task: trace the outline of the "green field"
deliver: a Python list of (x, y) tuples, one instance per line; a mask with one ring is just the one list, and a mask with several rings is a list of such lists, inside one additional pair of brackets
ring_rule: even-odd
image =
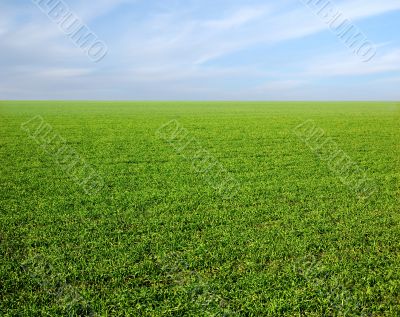
[[(23, 102), (0, 101), (1, 210), (0, 215), (0, 316), (400, 316), (400, 103), (236, 102)], [(362, 197), (346, 184), (294, 132), (296, 127), (306, 120), (313, 120), (368, 176), (377, 189), (369, 198)], [(171, 120), (176, 120), (239, 184), (233, 197), (224, 197), (209, 181), (209, 176), (193, 168), (193, 159), (177, 152), (174, 146), (159, 136), (156, 131)], [(80, 182), (82, 176), (73, 177), (54, 156), (54, 151), (47, 151), (20, 125), (38, 115), (96, 172), (103, 183), (89, 193)]]

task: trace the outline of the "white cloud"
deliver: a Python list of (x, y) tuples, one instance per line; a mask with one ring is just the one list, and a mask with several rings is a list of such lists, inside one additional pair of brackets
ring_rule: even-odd
[(71, 4), (71, 8), (85, 23), (89, 23), (91, 21), (106, 15), (108, 14), (121, 5), (127, 3), (133, 3), (137, 1), (133, 0), (96, 0), (95, 2), (87, 1), (77, 1)]
[[(177, 56), (180, 60), (185, 59), (188, 63), (201, 64), (234, 52), (260, 44), (269, 45), (313, 35), (319, 32), (329, 30), (328, 26), (322, 21), (307, 7), (298, 2), (294, 10), (292, 5), (290, 9), (279, 3), (254, 9), (246, 6), (239, 8), (228, 16), (223, 16), (219, 19), (207, 20), (195, 20), (187, 11), (179, 12), (172, 12), (164, 15), (160, 22), (150, 21), (152, 25), (157, 24), (158, 26), (155, 34), (147, 31), (152, 28), (146, 23), (133, 33), (133, 37), (141, 48), (134, 47), (135, 51), (146, 51), (146, 56), (154, 56), (161, 52), (165, 55)], [(391, 0), (382, 1), (378, 3), (374, 0), (362, 0), (362, 6), (360, 0), (349, 0), (338, 3), (338, 8), (343, 12), (345, 17), (357, 20), (400, 9), (400, 2)], [(138, 58), (134, 52), (131, 57)], [(139, 33), (147, 35), (142, 37)], [(332, 34), (332, 39), (336, 35)]]
[[(274, 73), (259, 68), (249, 60), (238, 66), (218, 66), (218, 59), (232, 53), (262, 45), (273, 56), (275, 45), (299, 39), (328, 30), (328, 26), (298, 0), (272, 1), (256, 6), (226, 4), (226, 10), (211, 10), (207, 1), (194, 3), (181, 1), (182, 5), (168, 7), (163, 0), (159, 6), (152, 6), (141, 19), (128, 22), (129, 12), (125, 12), (125, 24), (115, 21), (116, 27), (113, 32), (117, 36), (105, 39), (110, 49), (108, 57), (99, 64), (94, 64), (39, 10), (33, 4), (21, 6), (13, 2), (0, 11), (0, 66), (3, 72), (2, 81), (2, 94), (24, 94), (24, 89), (34, 96), (51, 92), (53, 97), (61, 98), (70, 94), (80, 99), (86, 95), (92, 98), (111, 96), (115, 98), (133, 97), (144, 98), (148, 94), (161, 98), (180, 93), (184, 96), (232, 96), (240, 99), (248, 81), (257, 88), (248, 89), (248, 96), (276, 92), (278, 97), (285, 91), (300, 93), (303, 87), (310, 87), (310, 81), (322, 78), (360, 76), (400, 71), (400, 49), (380, 49), (378, 54), (371, 63), (361, 63), (347, 48), (326, 57), (311, 56), (306, 60), (296, 59), (290, 61), (290, 69), (283, 71), (271, 64)], [(105, 23), (114, 29), (114, 21), (109, 21), (111, 13), (122, 5), (134, 3), (134, 0), (112, 0), (86, 1), (70, 0), (72, 10), (90, 26)], [(356, 21), (400, 9), (400, 0), (343, 0), (335, 3), (344, 15)], [(228, 85), (232, 80), (243, 80), (240, 89)], [(161, 11), (160, 5), (166, 5)]]
[(349, 54), (347, 55), (342, 54), (338, 55), (338, 54), (314, 60), (309, 62), (309, 65), (305, 72), (305, 75), (312, 76), (321, 76), (325, 77), (340, 76), (353, 76), (373, 74), (383, 73), (396, 71), (400, 71), (400, 49), (396, 48), (375, 56), (370, 62), (364, 63), (354, 56)]
[(84, 68), (51, 68), (44, 70), (37, 73), (38, 78), (39, 77), (44, 77), (51, 80), (58, 79), (62, 79), (70, 77), (78, 77), (87, 75), (92, 73), (93, 71), (92, 69)]
[(396, 0), (382, 0), (378, 1), (374, 0), (359, 0), (343, 1), (343, 0), (336, 5), (344, 14), (350, 18), (355, 20), (381, 14), (392, 11), (400, 10), (400, 1)]
[(209, 28), (213, 31), (218, 30), (226, 30), (242, 26), (263, 16), (269, 11), (267, 7), (263, 6), (265, 7), (260, 7), (256, 8), (252, 7), (243, 7), (238, 10), (231, 15), (227, 17), (219, 19), (206, 21), (203, 24), (204, 26)]

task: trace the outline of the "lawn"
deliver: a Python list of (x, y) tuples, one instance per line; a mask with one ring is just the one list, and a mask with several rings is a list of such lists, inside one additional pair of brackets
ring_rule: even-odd
[[(60, 102), (0, 101), (0, 316), (400, 316), (400, 103), (366, 102), (323, 103), (319, 102)], [(296, 128), (309, 119), (347, 155), (373, 186), (372, 194), (364, 197), (350, 185), (296, 132)], [(58, 149), (44, 147), (45, 138), (32, 137), (33, 117), (50, 127), (49, 135), (62, 137), (67, 149), (80, 159), (78, 165), (90, 166), (87, 171), (70, 165), (71, 159), (56, 155)], [(171, 122), (181, 128), (190, 142), (184, 150), (164, 135), (171, 133)], [(202, 160), (201, 150), (224, 171), (218, 178), (195, 163)], [(235, 181), (229, 196), (221, 191), (227, 178)], [(93, 188), (82, 183), (93, 173), (98, 181)]]

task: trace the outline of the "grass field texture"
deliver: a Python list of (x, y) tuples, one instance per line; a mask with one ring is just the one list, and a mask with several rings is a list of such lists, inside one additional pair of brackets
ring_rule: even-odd
[[(56, 102), (0, 101), (0, 209), (0, 316), (327, 316), (400, 316), (400, 103), (345, 102), (337, 103), (302, 102)], [(313, 120), (373, 181), (377, 189), (369, 199), (362, 199), (334, 173), (293, 131), (305, 120)], [(192, 165), (190, 161), (157, 135), (157, 130), (172, 119), (177, 121), (215, 158), (238, 183), (237, 193), (230, 199), (223, 198)], [(96, 171), (104, 183), (98, 191), (89, 194), (45, 151), (21, 128), (21, 124), (39, 115)]]

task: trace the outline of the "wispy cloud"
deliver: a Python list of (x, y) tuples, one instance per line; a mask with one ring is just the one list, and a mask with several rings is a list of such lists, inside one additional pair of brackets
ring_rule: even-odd
[(372, 61), (369, 63), (364, 63), (351, 56), (338, 59), (337, 54), (336, 56), (332, 55), (328, 57), (318, 59), (311, 62), (308, 68), (305, 72), (306, 75), (313, 76), (327, 76), (331, 77), (336, 76), (355, 76), (400, 71), (400, 47), (379, 55)]
[(50, 79), (50, 80), (67, 78), (71, 77), (71, 78), (83, 76), (90, 74), (92, 71), (91, 69), (83, 68), (54, 68), (42, 71), (41, 71), (37, 73), (38, 77), (45, 77), (46, 79)]
[[(0, 66), (3, 75), (0, 79), (0, 98), (64, 98), (151, 99), (217, 99), (232, 98), (243, 99), (278, 97), (302, 98), (318, 92), (313, 87), (320, 87), (322, 81), (330, 81), (317, 98), (329, 97), (328, 88), (338, 89), (343, 79), (357, 77), (360, 91), (366, 82), (365, 76), (375, 76), (376, 80), (390, 76), (396, 77), (400, 72), (400, 35), (393, 30), (393, 26), (400, 27), (400, 0), (349, 0), (335, 1), (335, 5), (348, 17), (363, 26), (367, 26), (366, 31), (375, 42), (389, 42), (385, 46), (379, 47), (377, 57), (370, 63), (361, 63), (339, 44), (335, 37), (319, 19), (298, 0), (272, 1), (251, 0), (245, 4), (238, 0), (215, 2), (209, 1), (158, 0), (150, 1), (130, 0), (68, 1), (70, 8), (96, 31), (101, 32), (109, 47), (109, 53), (106, 59), (97, 65), (92, 65), (80, 51), (31, 3), (4, 0), (0, 14)], [(380, 91), (387, 93), (383, 83)]]
[(206, 21), (202, 24), (206, 27), (212, 29), (209, 31), (214, 32), (220, 30), (227, 30), (238, 27), (242, 26), (263, 16), (269, 11), (266, 7), (260, 7), (256, 8), (250, 7), (243, 7), (238, 10), (231, 15), (224, 18)]

